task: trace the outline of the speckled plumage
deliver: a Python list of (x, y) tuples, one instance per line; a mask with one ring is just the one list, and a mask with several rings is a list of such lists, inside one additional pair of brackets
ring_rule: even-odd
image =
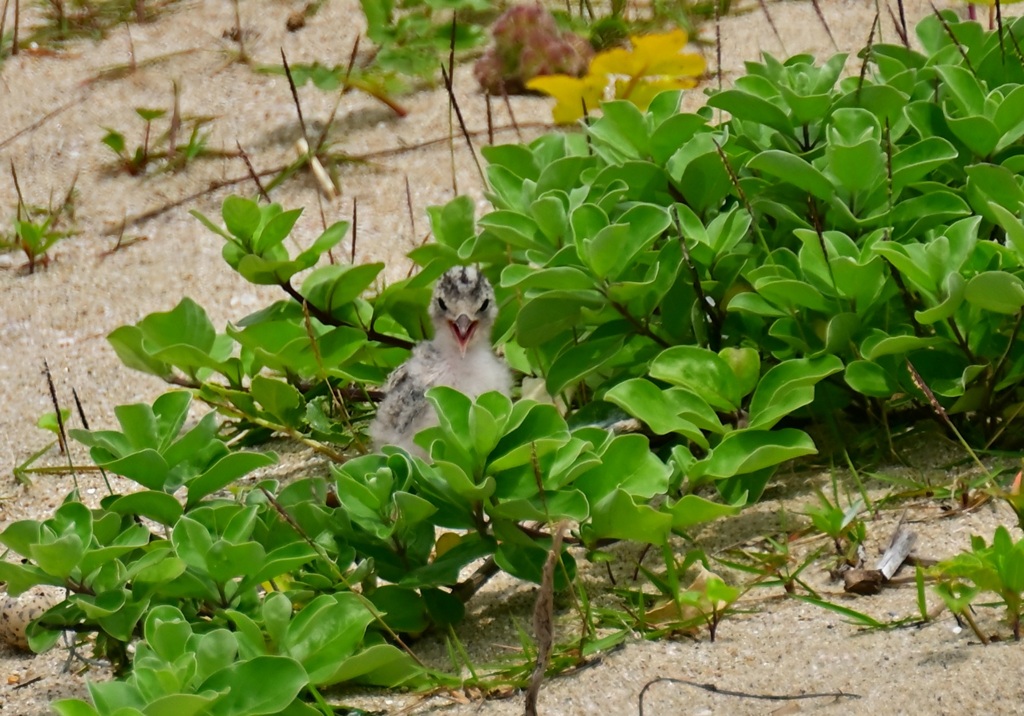
[(490, 334), (497, 311), (493, 289), (485, 277), (475, 267), (454, 267), (441, 276), (436, 284), (430, 305), (430, 313), (435, 329), (434, 339), (417, 344), (409, 359), (390, 375), (385, 386), (386, 395), (370, 428), (370, 435), (376, 449), (388, 444), (400, 446), (423, 457), (423, 451), (413, 443), (415, 433), (437, 423), (437, 416), (423, 394), (435, 385), (452, 387), (472, 398), (490, 390), (510, 395), (511, 377), (507, 364), (493, 353), (490, 344)]

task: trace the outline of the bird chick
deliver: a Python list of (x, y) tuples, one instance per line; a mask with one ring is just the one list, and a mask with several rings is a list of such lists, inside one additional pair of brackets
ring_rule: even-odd
[(437, 423), (437, 417), (424, 392), (435, 386), (449, 386), (472, 398), (489, 391), (497, 391), (509, 396), (511, 387), (511, 374), (505, 362), (493, 353), (490, 343), (491, 331), (497, 310), (493, 287), (476, 267), (455, 267), (443, 274), (436, 283), (429, 310), (434, 327), (434, 338), (416, 345), (409, 359), (390, 374), (384, 388), (385, 397), (369, 430), (375, 448), (379, 450), (383, 445), (396, 445), (424, 458), (426, 454), (412, 441), (416, 433)]

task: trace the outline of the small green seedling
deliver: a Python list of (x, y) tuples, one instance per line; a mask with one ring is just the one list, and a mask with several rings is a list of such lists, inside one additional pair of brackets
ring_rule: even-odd
[(971, 551), (962, 553), (935, 566), (931, 571), (938, 579), (936, 590), (954, 614), (964, 617), (981, 640), (987, 644), (988, 639), (981, 632), (970, 615), (970, 606), (977, 594), (983, 591), (996, 593), (1005, 605), (1007, 619), (1015, 640), (1020, 640), (1021, 628), (1022, 597), (1024, 593), (1024, 539), (1014, 541), (1005, 527), (1001, 525), (996, 531), (991, 545), (987, 545), (983, 537), (973, 536), (971, 542)]
[(37, 267), (48, 265), (49, 259), (48, 251), (59, 241), (69, 236), (71, 232), (59, 231), (53, 228), (54, 219), (51, 215), (40, 222), (28, 220), (15, 220), (13, 234), (7, 239), (0, 238), (0, 245), (5, 245), (22, 251), (26, 257), (28, 273), (34, 273)]
[(836, 503), (834, 503), (819, 489), (817, 495), (820, 504), (809, 508), (805, 513), (811, 520), (816, 529), (830, 537), (835, 545), (836, 553), (850, 563), (856, 562), (856, 551), (865, 538), (866, 529), (863, 521), (856, 517), (864, 508), (864, 502), (859, 498), (844, 510)]
[(76, 195), (75, 186), (76, 180), (73, 180), (61, 203), (55, 207), (52, 202), (45, 207), (26, 204), (21, 193), (16, 172), (12, 163), (11, 172), (18, 198), (17, 210), (12, 232), (8, 234), (0, 232), (0, 251), (9, 250), (19, 250), (25, 255), (27, 262), (24, 269), (30, 274), (35, 272), (38, 266), (47, 266), (50, 259), (48, 252), (58, 242), (76, 233), (73, 228), (62, 228), (61, 223), (65, 218), (70, 222), (74, 220), (75, 206), (74, 200)]
[[(125, 133), (108, 127), (102, 141), (118, 158), (117, 168), (133, 176), (143, 175), (153, 167), (158, 171), (176, 172), (186, 167), (188, 163), (200, 156), (210, 156), (219, 154), (207, 147), (208, 133), (203, 130), (204, 126), (212, 121), (212, 117), (197, 117), (181, 118), (177, 110), (177, 101), (175, 101), (175, 109), (169, 121), (168, 130), (155, 139), (152, 139), (153, 123), (167, 115), (167, 110), (158, 109), (136, 108), (135, 112), (144, 122), (142, 143), (133, 150), (129, 149)], [(182, 144), (177, 141), (178, 130), (183, 124), (190, 127), (188, 140)]]

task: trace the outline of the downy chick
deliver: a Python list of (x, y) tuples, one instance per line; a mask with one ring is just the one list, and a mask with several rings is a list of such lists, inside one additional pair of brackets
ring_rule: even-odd
[(370, 433), (375, 449), (388, 444), (402, 447), (411, 453), (425, 457), (424, 451), (414, 444), (413, 439), (416, 433), (437, 423), (437, 416), (423, 394), (435, 385), (452, 387), (472, 398), (489, 391), (498, 391), (507, 396), (511, 388), (511, 374), (505, 362), (493, 353), (490, 343), (491, 331), (497, 310), (493, 288), (476, 267), (454, 267), (438, 278), (431, 301), (429, 311), (434, 327), (434, 339), (417, 344), (409, 359), (390, 374), (384, 388), (386, 394), (370, 427)]

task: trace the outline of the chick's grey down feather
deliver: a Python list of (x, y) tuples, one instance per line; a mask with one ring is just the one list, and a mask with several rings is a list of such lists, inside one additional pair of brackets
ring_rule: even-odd
[(435, 411), (425, 398), (425, 391), (436, 386), (452, 387), (472, 398), (489, 391), (497, 391), (507, 396), (511, 388), (511, 374), (505, 362), (493, 353), (490, 343), (491, 331), (497, 310), (493, 289), (485, 277), (475, 267), (454, 267), (439, 278), (434, 290), (429, 310), (434, 328), (434, 339), (417, 344), (408, 360), (391, 373), (385, 385), (385, 397), (369, 430), (376, 450), (385, 445), (397, 445), (414, 454), (425, 456), (424, 452), (412, 442), (416, 433), (438, 423)]

